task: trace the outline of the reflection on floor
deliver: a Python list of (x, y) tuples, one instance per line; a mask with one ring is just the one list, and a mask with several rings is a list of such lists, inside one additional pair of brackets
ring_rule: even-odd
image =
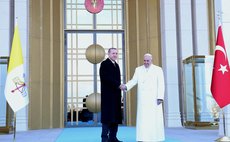
[(80, 121), (76, 122), (77, 121), (71, 122), (66, 122), (65, 125), (66, 128), (70, 128), (83, 127), (100, 127), (101, 125), (101, 123), (99, 122), (95, 122), (92, 120), (91, 120), (87, 122)]
[[(102, 141), (100, 139), (101, 127), (79, 127), (75, 128), (53, 129), (37, 130), (33, 130), (22, 132), (17, 132), (16, 135), (16, 142), (98, 142)], [(181, 127), (179, 128), (166, 128), (165, 131), (166, 137), (166, 141), (164, 142), (212, 142), (219, 138), (218, 134), (218, 130), (202, 130), (186, 129)], [(120, 126), (119, 129), (118, 134), (118, 138), (124, 142), (135, 142), (135, 131), (136, 131), (135, 127)], [(1, 134), (0, 137), (0, 142), (12, 142), (13, 140), (13, 134)]]

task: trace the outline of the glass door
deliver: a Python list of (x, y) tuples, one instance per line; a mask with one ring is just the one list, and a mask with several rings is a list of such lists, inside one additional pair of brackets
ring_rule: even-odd
[(88, 47), (93, 44), (97, 44), (101, 45), (104, 49), (106, 53), (105, 59), (107, 57), (107, 52), (109, 48), (114, 47), (118, 49), (119, 54), (117, 63), (119, 64), (121, 71), (121, 78), (123, 81), (123, 55), (123, 43), (122, 41), (123, 37), (123, 33), (96, 33), (92, 32), (76, 33), (70, 32), (72, 33), (66, 33), (65, 38), (66, 36), (66, 54), (65, 58), (66, 62), (66, 93), (66, 102), (65, 100), (66, 108), (66, 127), (79, 126), (95, 126), (100, 125), (100, 112), (96, 113), (90, 112), (87, 108), (85, 103), (86, 97), (93, 93), (100, 93), (100, 82), (99, 73), (100, 63), (96, 64), (93, 64), (88, 61), (85, 54)]
[(107, 50), (112, 47), (117, 48), (119, 52), (119, 58), (117, 62), (120, 66), (121, 70), (121, 77), (122, 81), (124, 77), (123, 59), (124, 60), (124, 2), (123, 0), (104, 0), (104, 7), (102, 11), (96, 14), (91, 13), (86, 10), (85, 4), (85, 0), (65, 0), (65, 18), (64, 22), (65, 52), (66, 50), (65, 59), (65, 80), (66, 84), (65, 89), (65, 121), (66, 127), (77, 126), (91, 126), (100, 124), (100, 112), (94, 113), (89, 111), (85, 103), (87, 95), (88, 97), (91, 94), (100, 93), (100, 80), (98, 72), (99, 72), (100, 63), (96, 64), (90, 63), (86, 58), (86, 50), (90, 45), (94, 45), (98, 44), (104, 49), (106, 54), (105, 58), (107, 58)]

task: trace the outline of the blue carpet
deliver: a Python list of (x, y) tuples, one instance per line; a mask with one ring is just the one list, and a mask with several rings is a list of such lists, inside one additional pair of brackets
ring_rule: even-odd
[[(76, 128), (65, 128), (58, 138), (57, 138), (56, 142), (100, 142), (101, 140), (100, 133), (101, 135), (101, 127), (80, 127)], [(133, 127), (120, 126), (118, 132), (117, 137), (124, 142), (136, 142), (136, 129), (137, 128)], [(181, 142), (181, 141), (174, 139), (166, 137), (166, 141), (164, 142)]]

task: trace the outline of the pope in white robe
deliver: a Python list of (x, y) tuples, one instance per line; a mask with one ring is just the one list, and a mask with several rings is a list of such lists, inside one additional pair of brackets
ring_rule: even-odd
[(164, 99), (164, 78), (162, 68), (152, 64), (152, 55), (150, 54), (145, 54), (144, 57), (144, 65), (137, 67), (133, 76), (133, 78), (124, 85), (122, 90), (130, 90), (133, 86), (138, 85), (137, 92), (137, 108), (136, 131), (136, 140), (138, 141), (149, 142), (164, 141), (165, 139), (164, 129), (163, 112), (162, 103)]

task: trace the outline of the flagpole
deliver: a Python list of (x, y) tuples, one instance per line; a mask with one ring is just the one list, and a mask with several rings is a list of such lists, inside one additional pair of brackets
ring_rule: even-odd
[(221, 109), (223, 117), (223, 124), (224, 136), (220, 138), (217, 139), (216, 142), (230, 142), (230, 137), (226, 136), (226, 129), (225, 118), (224, 111), (225, 110)]
[(20, 39), (19, 30), (17, 25), (16, 25), (13, 39), (12, 44), (11, 52), (10, 53), (10, 57), (9, 61), (5, 86), (5, 91), (4, 89), (6, 99), (8, 103), (14, 112), (14, 129), (13, 127), (14, 133), (13, 139), (15, 142), (16, 130), (16, 112), (26, 106), (29, 102), (29, 98), (27, 92), (24, 76), (23, 57), (21, 44)]
[(14, 112), (14, 130), (13, 141), (17, 140), (16, 139), (16, 112)]

